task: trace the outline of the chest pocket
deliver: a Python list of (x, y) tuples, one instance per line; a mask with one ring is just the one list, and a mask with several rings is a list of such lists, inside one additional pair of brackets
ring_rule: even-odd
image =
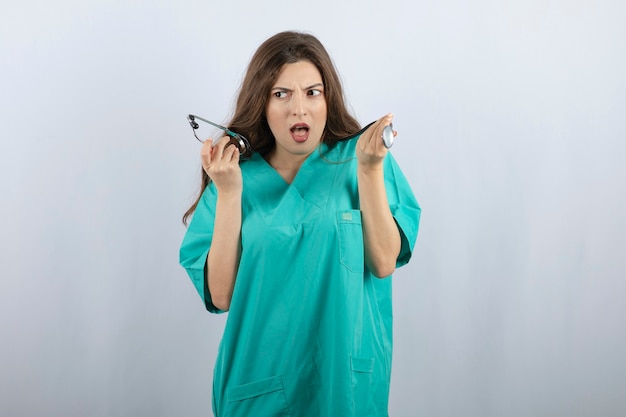
[(349, 271), (357, 273), (363, 273), (364, 267), (364, 250), (363, 235), (360, 210), (342, 210), (337, 212), (337, 222), (339, 246), (340, 261)]

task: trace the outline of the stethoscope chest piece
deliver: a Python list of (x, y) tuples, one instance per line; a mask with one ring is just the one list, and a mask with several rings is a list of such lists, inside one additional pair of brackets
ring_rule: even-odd
[(384, 127), (382, 134), (382, 139), (383, 143), (386, 148), (391, 148), (391, 145), (392, 147), (394, 141), (393, 126), (392, 124), (389, 125)]

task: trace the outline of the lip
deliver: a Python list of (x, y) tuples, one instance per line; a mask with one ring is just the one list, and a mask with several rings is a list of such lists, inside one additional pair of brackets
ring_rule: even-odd
[[(300, 143), (305, 142), (308, 140), (310, 129), (309, 125), (305, 123), (296, 123), (291, 126), (289, 130), (293, 140)], [(304, 130), (296, 132), (297, 129), (304, 129)]]

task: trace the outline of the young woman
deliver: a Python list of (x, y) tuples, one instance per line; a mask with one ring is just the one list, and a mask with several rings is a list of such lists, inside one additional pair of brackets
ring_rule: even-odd
[(202, 150), (203, 179), (199, 197), (183, 218), (192, 218), (180, 250), (180, 259), (210, 313), (230, 311), (214, 371), (213, 409), (215, 416), (359, 416), (387, 416), (392, 348), (391, 273), (409, 261), (418, 230), (420, 208), (402, 172), (381, 140), (384, 128), (392, 123), (392, 114), (382, 117), (357, 136), (360, 126), (346, 109), (341, 83), (327, 51), (313, 35), (285, 31), (266, 40), (254, 54), (243, 81), (229, 129), (249, 139), (252, 151), (241, 160), (240, 150), (227, 140), (204, 142)]

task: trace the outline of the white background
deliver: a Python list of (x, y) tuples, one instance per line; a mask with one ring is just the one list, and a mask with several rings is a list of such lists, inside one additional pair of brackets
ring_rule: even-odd
[(625, 188), (626, 124), (626, 3), (621, 1), (487, 0), (262, 2), (214, 1), (37, 1), (3, 2), (0, 14), (0, 337), (0, 415), (5, 416), (210, 416), (211, 373), (225, 317), (207, 314), (186, 273), (178, 264), (178, 250), (184, 231), (180, 219), (199, 187), (199, 148), (184, 117), (191, 112), (225, 123), (252, 52), (269, 36), (284, 29), (306, 30), (318, 36), (330, 52), (343, 78), (351, 107), (362, 125), (393, 111), (399, 136), (393, 149), (424, 210), (413, 261), (394, 275), (395, 350), (390, 409), (391, 416), (551, 416), (626, 416), (626, 255)]

